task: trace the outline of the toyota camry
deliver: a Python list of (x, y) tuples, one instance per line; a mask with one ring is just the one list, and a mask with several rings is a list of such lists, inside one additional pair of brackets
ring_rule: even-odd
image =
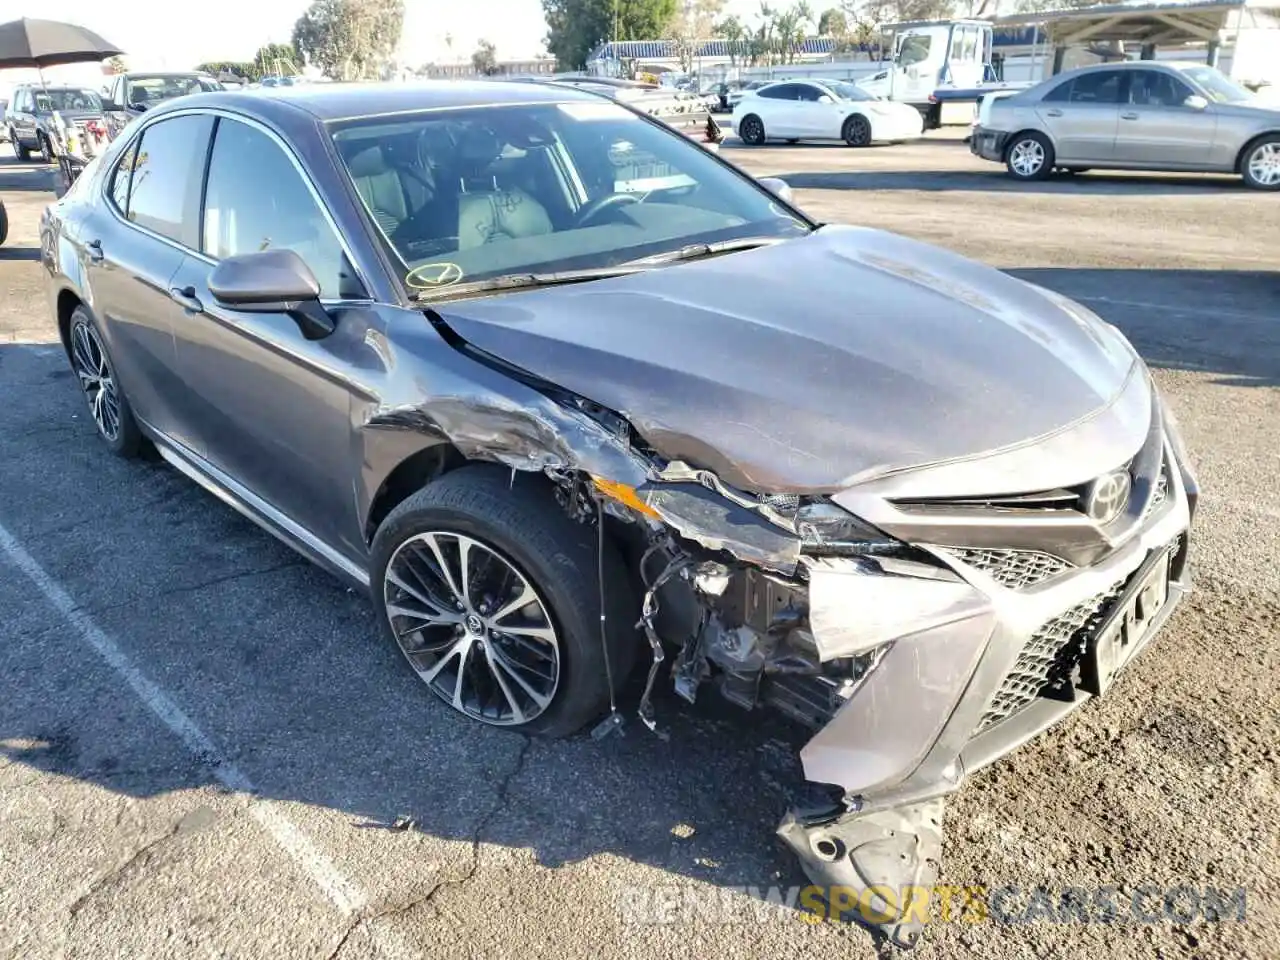
[[(936, 880), (945, 798), (979, 770), (1107, 689), (1158, 630), (1188, 586), (1188, 535), (1198, 490), (1173, 417), (1125, 336), (1079, 304), (948, 252), (879, 230), (816, 223), (790, 202), (785, 184), (756, 182), (718, 156), (621, 104), (565, 87), (487, 82), (474, 84), (327, 86), (197, 95), (159, 106), (132, 124), (45, 215), (40, 228), (49, 304), (102, 444), (124, 458), (150, 449), (317, 563), (369, 593), (383, 631), (423, 686), (452, 709), (480, 723), (550, 736), (665, 723), (652, 698), (660, 682), (691, 702), (712, 692), (767, 723), (812, 728), (800, 754), (805, 779), (823, 804), (787, 811), (778, 830), (815, 883), (859, 889)], [(900, 943), (916, 939), (917, 921), (888, 909), (883, 926)]]

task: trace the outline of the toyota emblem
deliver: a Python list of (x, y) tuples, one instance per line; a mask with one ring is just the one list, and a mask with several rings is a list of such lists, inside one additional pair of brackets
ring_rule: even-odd
[(1120, 469), (1098, 478), (1088, 488), (1084, 502), (1085, 512), (1093, 520), (1105, 525), (1110, 523), (1120, 515), (1128, 504), (1131, 488), (1131, 479), (1127, 470)]

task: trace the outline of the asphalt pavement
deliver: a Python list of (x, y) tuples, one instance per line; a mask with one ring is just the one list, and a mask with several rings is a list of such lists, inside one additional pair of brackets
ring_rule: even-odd
[[(888, 952), (863, 930), (767, 903), (768, 890), (804, 882), (771, 833), (788, 802), (800, 733), (763, 713), (744, 716), (708, 697), (692, 708), (664, 694), (657, 705), (668, 741), (632, 722), (622, 739), (540, 742), (467, 723), (434, 701), (378, 634), (369, 604), (161, 463), (117, 461), (100, 448), (40, 292), (36, 226), (50, 179), (46, 168), (0, 161), (0, 190), (12, 223), (0, 267), (0, 957), (765, 957), (871, 957)], [(1006, 911), (1007, 917), (933, 924), (916, 957), (1280, 957), (1279, 791), (1280, 549), (1280, 197), (1251, 193), (1229, 178), (1090, 175), (1019, 186), (945, 136), (916, 144), (859, 151), (836, 146), (724, 147), (723, 155), (758, 175), (782, 175), (815, 217), (890, 229), (947, 246), (1079, 299), (1134, 339), (1182, 424), (1205, 490), (1193, 552), (1198, 590), (1107, 696), (972, 780), (947, 808), (944, 880), (994, 889), (1079, 889), (1244, 890), (1245, 917), (1093, 921)]]

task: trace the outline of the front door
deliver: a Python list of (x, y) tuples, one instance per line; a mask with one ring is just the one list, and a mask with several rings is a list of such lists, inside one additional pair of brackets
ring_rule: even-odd
[(1058, 161), (1078, 163), (1104, 163), (1113, 159), (1122, 100), (1127, 90), (1126, 73), (1119, 70), (1101, 70), (1081, 74), (1064, 82), (1044, 96), (1037, 109), (1040, 118), (1053, 140)]
[(1142, 164), (1163, 164), (1200, 168), (1210, 162), (1216, 130), (1216, 116), (1211, 105), (1187, 106), (1187, 100), (1195, 95), (1190, 86), (1169, 71), (1151, 69), (1132, 71), (1128, 103), (1122, 106), (1115, 148), (1115, 160)]
[[(365, 549), (355, 512), (352, 484), (351, 392), (362, 376), (358, 366), (366, 353), (365, 336), (378, 321), (372, 310), (354, 303), (365, 296), (336, 233), (300, 171), (274, 136), (248, 123), (222, 117), (218, 123), (209, 162), (200, 253), (187, 256), (172, 284), (187, 300), (186, 318), (174, 328), (179, 369), (188, 393), (193, 419), (208, 461), (281, 513), (359, 561)], [(209, 274), (219, 259), (270, 248), (293, 248), (311, 268), (321, 286), (321, 297), (337, 320), (337, 331), (322, 340), (306, 340), (294, 320), (285, 313), (248, 313), (220, 306), (208, 289)]]

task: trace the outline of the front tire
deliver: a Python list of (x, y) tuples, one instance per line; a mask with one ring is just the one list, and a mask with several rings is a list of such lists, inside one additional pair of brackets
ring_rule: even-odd
[(738, 125), (738, 136), (745, 144), (753, 146), (763, 145), (767, 138), (763, 122), (756, 114), (747, 114)]
[(1019, 180), (1028, 181), (1044, 180), (1052, 173), (1054, 161), (1054, 149), (1046, 136), (1033, 131), (1020, 134), (1012, 140), (1006, 151), (1006, 164), (1009, 175)]
[(11, 127), (10, 135), (15, 155), (20, 161), (26, 162), (31, 159), (31, 150), (22, 144), (16, 132)]
[(872, 131), (870, 123), (866, 117), (860, 114), (854, 114), (846, 119), (842, 128), (842, 138), (847, 145), (854, 147), (865, 147), (870, 145), (872, 141)]
[(46, 135), (40, 134), (37, 139), (38, 145), (38, 151), (40, 159), (43, 163), (50, 164), (54, 162), (54, 155), (51, 143)]
[(1280, 190), (1280, 135), (1266, 135), (1249, 146), (1241, 160), (1241, 173), (1244, 183), (1251, 188), (1266, 191)]
[(139, 455), (142, 445), (142, 436), (127, 399), (117, 381), (114, 367), (108, 355), (92, 314), (83, 306), (77, 306), (71, 316), (68, 329), (68, 353), (73, 371), (77, 376), (99, 435), (113, 453), (124, 458), (132, 458)]
[[(541, 477), (482, 463), (460, 468), (427, 485), (398, 506), (379, 527), (372, 548), (373, 599), (384, 630), (433, 693), (457, 711), (480, 722), (549, 737), (569, 736), (600, 714), (608, 704), (610, 672), (616, 692), (634, 664), (638, 605), (621, 559), (607, 541), (600, 555), (596, 529), (568, 518)], [(604, 570), (609, 671), (602, 651), (599, 571)]]

